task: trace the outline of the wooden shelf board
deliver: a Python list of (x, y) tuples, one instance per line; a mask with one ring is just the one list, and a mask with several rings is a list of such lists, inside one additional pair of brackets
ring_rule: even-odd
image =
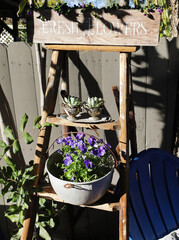
[(132, 46), (112, 46), (94, 45), (74, 45), (52, 44), (47, 44), (44, 46), (48, 49), (55, 50), (60, 50), (77, 51), (98, 51), (121, 52), (136, 52), (139, 48), (140, 47)]
[[(120, 204), (118, 200), (114, 196), (114, 194), (109, 191), (109, 192), (106, 193), (103, 198), (102, 198), (97, 202), (91, 205), (80, 205), (80, 207), (85, 207), (95, 209), (112, 212), (121, 210), (120, 209)], [(43, 191), (38, 193), (38, 196), (46, 199), (53, 200), (59, 202), (66, 203), (56, 194), (51, 186), (52, 185), (48, 185), (43, 187)]]
[(82, 123), (72, 122), (68, 120), (63, 119), (55, 116), (48, 116), (47, 121), (48, 122), (52, 124), (59, 125), (70, 126), (79, 127), (83, 127), (92, 129), (96, 129), (111, 130), (120, 130), (120, 122), (118, 121), (114, 121), (103, 123), (93, 123), (95, 124), (89, 123)]

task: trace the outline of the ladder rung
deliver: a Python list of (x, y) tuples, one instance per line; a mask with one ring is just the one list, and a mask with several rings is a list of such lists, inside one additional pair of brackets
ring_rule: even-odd
[[(80, 207), (86, 207), (100, 210), (113, 212), (114, 211), (119, 211), (120, 209), (120, 204), (119, 202), (112, 192), (108, 191), (104, 196), (104, 197), (95, 203), (91, 205), (80, 205)], [(48, 185), (43, 187), (43, 191), (38, 193), (38, 196), (46, 199), (53, 200), (59, 202), (66, 203), (56, 194), (51, 186), (52, 185)]]
[(63, 119), (59, 117), (53, 116), (48, 116), (47, 121), (48, 122), (52, 124), (58, 125), (71, 126), (78, 127), (82, 127), (94, 129), (112, 130), (120, 130), (120, 122), (118, 121), (113, 121), (102, 123), (86, 123), (72, 122), (68, 120)]

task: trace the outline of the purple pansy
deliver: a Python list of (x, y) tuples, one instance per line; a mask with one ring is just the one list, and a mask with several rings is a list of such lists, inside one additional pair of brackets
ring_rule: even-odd
[(75, 148), (77, 146), (77, 142), (75, 140), (71, 140), (70, 142), (69, 140), (69, 146), (70, 144), (71, 148)]
[(59, 148), (58, 153), (62, 155), (63, 153)]
[(106, 146), (104, 146), (106, 150), (109, 150), (109, 147), (111, 150), (111, 145), (108, 143), (106, 143)]
[(93, 168), (93, 164), (90, 160), (86, 159), (85, 158), (84, 163), (86, 168), (88, 169)]
[(85, 134), (83, 133), (77, 133), (77, 134), (75, 138), (79, 140), (80, 140), (85, 137)]
[(161, 7), (158, 7), (158, 11), (160, 14), (164, 11), (163, 10)]
[(64, 161), (65, 166), (69, 166), (73, 161), (70, 155), (68, 154), (66, 154)]
[(97, 156), (98, 154), (98, 149), (93, 148), (90, 153), (93, 155)]
[(104, 147), (100, 146), (98, 148), (98, 152), (97, 156), (101, 157), (104, 156), (104, 155), (106, 151)]
[(95, 145), (96, 141), (97, 140), (93, 137), (89, 137), (87, 140), (87, 141), (89, 144), (89, 145), (93, 147)]
[(70, 145), (72, 140), (72, 137), (68, 136), (64, 139), (64, 143), (67, 145)]
[(78, 147), (80, 151), (84, 154), (87, 152), (87, 148), (85, 144), (83, 143), (81, 144), (79, 144)]
[(71, 179), (71, 181), (74, 181), (75, 180), (75, 176), (74, 175)]
[(58, 144), (62, 144), (64, 139), (65, 138), (59, 138), (57, 139), (56, 140), (57, 145)]

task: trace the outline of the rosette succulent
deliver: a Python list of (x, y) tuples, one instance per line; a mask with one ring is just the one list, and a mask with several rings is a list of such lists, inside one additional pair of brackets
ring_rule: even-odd
[(97, 120), (98, 118), (98, 114), (99, 116), (101, 112), (102, 112), (104, 104), (104, 100), (102, 98), (94, 97), (88, 97), (87, 101), (85, 102), (84, 102), (83, 106), (84, 108), (89, 114), (90, 115), (92, 116), (93, 120)]
[(64, 109), (67, 115), (67, 119), (70, 120), (75, 120), (76, 115), (81, 111), (82, 102), (80, 98), (72, 96), (67, 96), (69, 97), (64, 97), (62, 102), (64, 105)]
[(88, 109), (93, 108), (98, 108), (103, 106), (104, 104), (104, 100), (101, 98), (96, 97), (92, 97), (90, 98), (89, 96), (86, 102), (84, 102), (84, 107)]
[(71, 108), (75, 108), (80, 107), (82, 106), (82, 102), (80, 98), (73, 96), (67, 96), (69, 97), (64, 97), (63, 101), (62, 101), (66, 108), (66, 106), (67, 106)]

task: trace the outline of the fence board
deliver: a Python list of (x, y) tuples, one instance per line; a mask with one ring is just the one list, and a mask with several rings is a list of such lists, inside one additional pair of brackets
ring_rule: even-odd
[[(104, 115), (109, 116), (114, 120), (119, 120), (119, 114), (114, 95), (112, 90), (112, 86), (115, 85), (119, 88), (119, 54), (118, 52), (114, 53), (108, 52), (103, 52), (102, 55), (102, 88), (103, 96), (105, 103)], [(117, 130), (117, 132), (106, 131), (105, 133), (107, 141), (110, 142), (110, 139), (114, 139), (113, 140), (111, 144), (114, 150), (116, 146), (117, 146), (119, 134)]]
[(170, 44), (168, 44), (169, 50), (169, 72), (168, 85), (167, 90), (168, 88), (167, 97), (167, 103), (166, 110), (167, 114), (166, 121), (166, 136), (165, 138), (166, 148), (168, 151), (172, 151), (172, 146), (173, 146), (172, 142), (173, 142), (175, 137), (175, 133), (170, 129), (172, 129), (171, 126), (174, 126), (175, 122), (175, 116), (177, 119), (177, 112), (175, 112), (177, 108), (176, 107), (177, 103), (176, 102), (176, 90), (178, 85), (179, 73), (179, 38), (174, 38)]
[[(6, 126), (9, 125), (10, 127), (14, 127), (12, 123), (13, 123), (13, 117), (11, 117), (15, 115), (13, 100), (12, 95), (12, 90), (10, 81), (9, 66), (8, 62), (7, 49), (4, 45), (0, 45), (0, 139), (4, 141), (8, 144), (9, 143), (7, 139), (3, 136), (3, 132)], [(9, 223), (7, 219), (4, 215), (4, 211), (6, 211), (6, 207), (5, 205), (7, 204), (6, 199), (5, 197), (0, 197), (0, 226), (5, 238), (8, 239), (10, 238), (9, 233), (9, 227), (10, 229)], [(3, 159), (1, 159), (0, 166), (5, 165), (5, 163)], [(0, 185), (0, 192), (2, 189), (2, 185)]]
[[(96, 96), (99, 97), (103, 97), (102, 88), (102, 63), (101, 58), (102, 56), (102, 52), (90, 51), (80, 51), (79, 54), (80, 77), (81, 89), (81, 97), (83, 101), (86, 101), (88, 97), (92, 97)], [(98, 135), (99, 134), (101, 138), (104, 138), (104, 132), (102, 131), (98, 131)], [(92, 131), (90, 131), (86, 129), (85, 132), (91, 134), (96, 134)]]
[(145, 118), (146, 116), (146, 101), (147, 73), (147, 59), (146, 54), (147, 48), (143, 47), (138, 51), (137, 52), (132, 54), (131, 64), (132, 72), (133, 92), (134, 105), (135, 113), (136, 126), (137, 140), (138, 151), (140, 152), (146, 148), (146, 130), (145, 132), (146, 124)]
[(153, 147), (166, 148), (165, 142), (166, 132), (165, 126), (166, 118), (167, 95), (168, 67), (168, 59), (167, 42), (162, 39), (158, 48), (149, 47), (147, 52), (148, 56), (147, 81), (146, 98), (147, 102), (146, 107), (146, 148)]
[[(24, 43), (14, 43), (8, 47), (8, 53), (10, 69), (11, 82), (13, 91), (13, 97), (15, 109), (15, 115), (17, 123), (18, 130), (20, 126), (20, 120), (22, 116), (26, 113), (29, 117), (29, 122), (27, 130), (32, 130), (33, 121), (38, 114), (37, 103), (35, 92), (35, 87), (33, 69), (31, 50), (29, 46)], [(27, 162), (33, 159), (34, 156), (35, 142), (29, 146), (28, 146), (21, 140), (22, 153), (23, 151), (25, 161)], [(31, 133), (36, 141), (37, 135), (37, 130)]]

